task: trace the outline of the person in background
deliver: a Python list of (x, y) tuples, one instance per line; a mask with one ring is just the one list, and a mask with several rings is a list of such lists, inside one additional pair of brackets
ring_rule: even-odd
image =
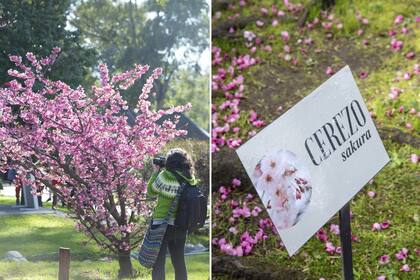
[(21, 201), (20, 198), (22, 190), (22, 181), (20, 176), (16, 176), (14, 179), (15, 190), (16, 204), (16, 205), (20, 205)]
[[(177, 148), (169, 151), (167, 155), (164, 167), (154, 165), (155, 171), (148, 182), (147, 191), (149, 196), (157, 196), (157, 205), (154, 211), (153, 216), (152, 227), (163, 223), (169, 209), (181, 186), (174, 174), (175, 172), (184, 180), (192, 186), (197, 186), (197, 181), (194, 175), (193, 163), (188, 154), (183, 149)], [(187, 279), (187, 272), (185, 263), (184, 252), (187, 231), (175, 226), (174, 223), (176, 216), (176, 211), (168, 222), (168, 226), (160, 249), (158, 257), (152, 271), (152, 280), (165, 280), (165, 263), (167, 248), (169, 249), (170, 254), (175, 273), (175, 280), (183, 280)]]
[(44, 187), (44, 185), (38, 180), (35, 181), (37, 191), (36, 192), (37, 197), (38, 201), (38, 205), (39, 207), (43, 207), (42, 199), (42, 195)]

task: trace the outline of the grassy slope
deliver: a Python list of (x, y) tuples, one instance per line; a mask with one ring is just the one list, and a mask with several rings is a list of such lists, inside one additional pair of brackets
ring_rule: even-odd
[[(322, 29), (318, 28), (300, 37), (306, 38), (310, 35), (316, 44), (310, 48), (308, 57), (300, 60), (297, 67), (278, 58), (277, 54), (281, 52), (284, 44), (279, 37), (280, 30), (288, 30), (292, 38), (297, 36), (296, 21), (289, 19), (275, 27), (257, 28), (253, 22), (237, 33), (242, 34), (244, 29), (253, 31), (259, 36), (267, 38), (272, 33), (278, 38), (273, 42), (268, 42), (274, 48), (271, 53), (259, 50), (254, 56), (260, 57), (264, 63), (252, 67), (244, 72), (246, 90), (244, 95), (249, 99), (259, 96), (249, 107), (245, 99), (240, 108), (244, 110), (256, 109), (268, 123), (279, 115), (271, 112), (281, 104), (287, 109), (293, 104), (285, 104), (289, 96), (279, 94), (275, 97), (257, 93), (271, 93), (266, 89), (270, 86), (260, 79), (259, 73), (281, 68), (283, 72), (273, 71), (271, 80), (281, 79), (282, 83), (277, 89), (278, 94), (284, 88), (294, 88), (292, 73), (310, 82), (286, 93), (291, 95), (297, 92), (300, 97), (308, 93), (328, 78), (324, 73), (327, 66), (332, 66), (334, 70), (338, 70), (347, 63), (351, 65), (356, 77), (360, 70), (368, 71), (369, 76), (363, 80), (355, 77), (369, 108), (377, 115), (375, 122), (378, 127), (396, 127), (419, 138), (420, 122), (418, 117), (402, 114), (389, 118), (385, 116), (385, 111), (391, 108), (398, 110), (399, 106), (420, 109), (420, 98), (418, 90), (418, 76), (408, 81), (392, 82), (398, 73), (402, 76), (405, 71), (412, 71), (415, 61), (405, 59), (404, 54), (409, 50), (415, 51), (417, 58), (420, 50), (419, 29), (414, 22), (416, 1), (380, 1), (352, 1), (354, 5), (348, 5), (349, 1), (339, 1), (333, 11), (335, 17), (340, 19), (344, 26), (343, 30), (334, 32), (334, 39), (327, 40)], [(354, 216), (352, 223), (353, 232), (359, 237), (359, 242), (354, 242), (354, 265), (357, 279), (374, 279), (381, 274), (387, 275), (388, 279), (420, 279), (420, 262), (414, 251), (419, 246), (418, 203), (420, 174), (418, 165), (412, 164), (409, 160), (410, 154), (415, 153), (419, 154), (420, 150), (410, 146), (385, 141), (385, 145), (392, 161), (375, 179), (374, 183), (365, 187), (355, 198), (351, 205)], [(256, 267), (290, 267), (306, 272), (311, 278), (341, 279), (341, 260), (339, 255), (330, 256), (325, 252), (323, 243), (313, 238), (303, 247), (296, 256), (289, 258), (285, 250), (277, 247), (277, 237), (271, 236), (264, 244), (260, 245), (253, 255), (243, 258), (244, 263)], [(409, 34), (397, 37), (404, 40), (404, 51), (393, 53), (388, 48), (390, 39), (386, 34), (392, 26), (394, 18), (399, 14), (405, 15), (405, 22), (409, 27)], [(221, 21), (226, 20), (227, 16), (239, 12), (243, 15), (259, 14), (259, 7), (270, 8), (273, 1), (247, 1), (249, 5), (239, 11), (224, 11)], [(236, 48), (240, 54), (247, 53), (242, 40), (238, 41), (219, 39), (214, 40), (214, 45), (222, 48), (223, 52), (230, 53), (232, 48)], [(395, 260), (394, 254), (403, 247), (407, 247), (411, 251), (407, 261), (413, 271), (409, 273), (398, 272), (402, 263)], [(362, 37), (355, 36), (355, 31), (360, 28), (365, 28), (354, 18), (357, 9), (370, 21)], [(379, 232), (371, 232), (371, 224), (388, 219), (392, 222), (390, 229)], [(402, 88), (404, 92), (396, 102), (391, 101), (388, 96), (391, 86)], [(346, 47), (354, 52), (354, 56), (347, 59), (335, 55), (337, 45), (342, 48)], [(245, 135), (251, 129), (245, 113), (238, 122)], [(377, 257), (388, 253), (393, 261), (387, 265), (379, 265)], [(378, 193), (375, 199), (369, 198), (366, 194), (370, 189)], [(407, 121), (413, 124), (414, 130), (408, 130), (404, 127)], [(213, 101), (217, 106), (225, 99), (213, 97)], [(339, 237), (330, 235), (334, 244), (339, 245)], [(361, 43), (362, 39), (369, 39), (370, 44), (366, 47)], [(314, 47), (323, 50), (318, 55), (313, 51)], [(213, 180), (214, 190), (219, 184), (218, 180)], [(370, 55), (377, 56), (374, 64), (370, 59)], [(338, 223), (336, 216), (331, 222)], [(213, 231), (213, 235), (217, 236), (218, 232)], [(296, 47), (291, 43), (292, 51)]]
[[(59, 247), (67, 247), (71, 249), (71, 279), (115, 279), (118, 271), (118, 260), (101, 261), (101, 257), (106, 257), (106, 252), (100, 250), (93, 242), (89, 242), (86, 236), (81, 233), (75, 231), (73, 220), (49, 215), (23, 215), (21, 216), (0, 216), (0, 259), (7, 251), (16, 250), (22, 253), (30, 262), (25, 264), (10, 262), (0, 261), (0, 278), (9, 279), (38, 279), (42, 280), (57, 279), (58, 264), (57, 259), (57, 252)], [(209, 254), (187, 256), (187, 267), (191, 279), (208, 279)], [(137, 261), (133, 260), (133, 265), (139, 273), (138, 279), (150, 279), (150, 271), (140, 266)], [(1, 196), (0, 204), (13, 204), (13, 198)], [(173, 277), (173, 268), (168, 257), (167, 268), (169, 279)], [(91, 262), (86, 262), (87, 258)]]

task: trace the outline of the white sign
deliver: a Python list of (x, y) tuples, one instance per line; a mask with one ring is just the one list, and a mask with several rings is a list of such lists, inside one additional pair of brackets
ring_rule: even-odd
[(239, 148), (236, 151), (279, 233), (290, 257), (364, 186), (371, 178), (389, 162), (389, 158), (351, 73), (350, 67), (346, 66), (288, 111)]

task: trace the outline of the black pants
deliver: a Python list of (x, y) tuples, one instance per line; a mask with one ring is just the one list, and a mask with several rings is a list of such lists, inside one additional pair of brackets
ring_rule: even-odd
[(170, 253), (171, 259), (175, 272), (175, 280), (187, 280), (187, 273), (184, 256), (184, 250), (186, 239), (186, 231), (178, 229), (174, 226), (169, 225), (165, 234), (159, 253), (158, 257), (152, 271), (152, 280), (165, 280), (165, 263), (167, 248), (168, 248)]

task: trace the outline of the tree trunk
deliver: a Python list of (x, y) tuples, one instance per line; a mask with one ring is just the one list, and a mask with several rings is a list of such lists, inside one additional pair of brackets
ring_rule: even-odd
[(120, 251), (118, 256), (119, 266), (119, 272), (118, 277), (121, 278), (128, 278), (132, 276), (133, 275), (133, 271), (132, 266), (130, 255), (130, 251)]

